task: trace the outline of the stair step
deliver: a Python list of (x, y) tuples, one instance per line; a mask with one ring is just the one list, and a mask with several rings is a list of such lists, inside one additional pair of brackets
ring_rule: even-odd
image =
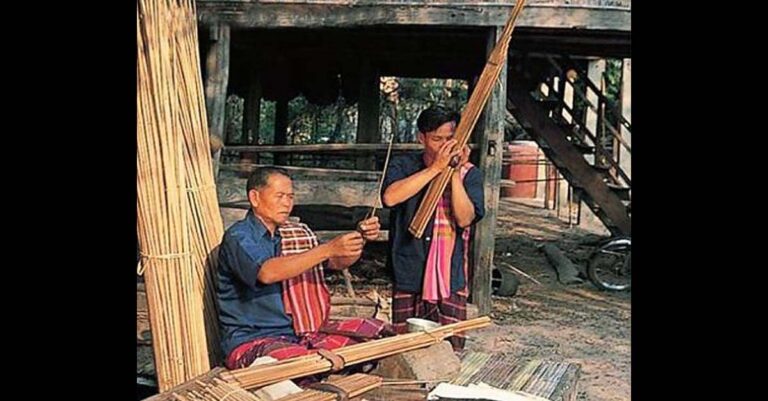
[(565, 118), (558, 114), (554, 114), (551, 118), (555, 124), (569, 132), (576, 132), (580, 129), (580, 125), (576, 122), (573, 121), (569, 122)]
[(543, 106), (548, 110), (552, 110), (560, 105), (560, 100), (556, 97), (551, 95), (545, 96), (538, 91), (535, 91), (530, 93), (535, 102)]
[(606, 228), (610, 231), (612, 235), (617, 236), (624, 235), (619, 227), (612, 224), (606, 224)]
[(622, 200), (630, 200), (630, 192), (631, 188), (610, 183), (607, 183), (607, 186)]
[(593, 146), (588, 145), (578, 141), (575, 141), (571, 143), (573, 144), (573, 145), (580, 153), (585, 154), (594, 154), (595, 150), (595, 147)]
[(622, 202), (626, 208), (626, 210), (628, 214), (631, 213), (631, 201), (622, 201)]
[(598, 165), (600, 164), (596, 165), (591, 165), (592, 168), (599, 173), (604, 174), (604, 175), (609, 173), (610, 171), (610, 166), (602, 165)]

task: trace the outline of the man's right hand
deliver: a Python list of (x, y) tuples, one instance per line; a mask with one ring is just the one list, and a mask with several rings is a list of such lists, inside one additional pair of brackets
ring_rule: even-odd
[(453, 151), (454, 146), (459, 142), (455, 139), (452, 139), (445, 142), (440, 148), (436, 157), (434, 161), (430, 167), (431, 168), (440, 172), (444, 171), (448, 166), (453, 158), (461, 154), (463, 149), (459, 148)]
[(336, 237), (327, 243), (330, 251), (330, 257), (339, 258), (339, 257), (343, 258), (358, 257), (361, 255), (364, 244), (364, 240), (362, 236), (359, 232), (351, 232)]

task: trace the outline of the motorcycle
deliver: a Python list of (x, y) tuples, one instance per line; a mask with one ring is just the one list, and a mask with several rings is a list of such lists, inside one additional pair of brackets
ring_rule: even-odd
[(594, 285), (603, 290), (612, 291), (627, 291), (631, 289), (631, 237), (614, 237), (605, 242), (593, 251), (588, 260), (587, 275), (589, 279)]

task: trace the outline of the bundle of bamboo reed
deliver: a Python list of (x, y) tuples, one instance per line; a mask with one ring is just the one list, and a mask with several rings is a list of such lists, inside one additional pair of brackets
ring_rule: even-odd
[(223, 228), (219, 213), (211, 167), (205, 112), (200, 76), (195, 9), (192, 0), (140, 0), (137, 4), (137, 204), (139, 242), (142, 257), (141, 268), (144, 272), (159, 389), (163, 391), (209, 370), (211, 365), (209, 357), (216, 361), (218, 352), (216, 313), (211, 269), (215, 266), (214, 248), (218, 245)]
[(203, 297), (207, 339), (211, 365), (215, 365), (221, 359), (218, 332), (217, 307), (215, 297), (215, 269), (217, 265), (217, 249), (223, 234), (223, 224), (218, 204), (209, 143), (210, 139), (206, 114), (204, 92), (201, 77), (197, 22), (193, 0), (176, 0), (175, 16), (171, 20), (175, 26), (173, 30), (176, 46), (176, 69), (178, 82), (177, 86), (180, 108), (177, 118), (178, 127), (182, 130), (184, 143), (185, 181), (189, 206), (189, 232), (192, 243), (195, 270), (198, 276), (200, 285), (197, 289)]

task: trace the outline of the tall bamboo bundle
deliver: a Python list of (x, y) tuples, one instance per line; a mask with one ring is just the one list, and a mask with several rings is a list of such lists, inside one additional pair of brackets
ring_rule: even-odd
[(208, 250), (216, 240), (209, 240), (210, 232), (220, 239), (221, 221), (217, 224), (207, 200), (213, 190), (212, 176), (206, 182), (205, 171), (210, 176), (210, 156), (199, 149), (209, 143), (201, 137), (208, 132), (200, 130), (199, 114), (205, 110), (195, 106), (200, 92), (199, 77), (195, 86), (192, 72), (199, 68), (188, 65), (196, 62), (189, 49), (197, 46), (194, 6), (190, 1), (142, 0), (137, 3), (137, 207), (139, 240), (146, 287), (159, 389), (163, 391), (209, 370), (210, 366), (203, 309), (215, 316), (215, 309), (203, 308), (204, 268)]
[(195, 268), (201, 284), (199, 288), (204, 300), (204, 314), (206, 321), (206, 329), (211, 365), (215, 365), (221, 359), (218, 332), (217, 308), (215, 298), (215, 285), (214, 274), (217, 263), (217, 248), (223, 235), (223, 223), (221, 218), (213, 173), (205, 105), (204, 90), (202, 86), (195, 6), (193, 0), (177, 0), (173, 8), (174, 15), (171, 20), (174, 25), (173, 32), (176, 48), (176, 55), (177, 91), (180, 107), (177, 117), (177, 124), (183, 135), (186, 191), (189, 203), (189, 225)]

